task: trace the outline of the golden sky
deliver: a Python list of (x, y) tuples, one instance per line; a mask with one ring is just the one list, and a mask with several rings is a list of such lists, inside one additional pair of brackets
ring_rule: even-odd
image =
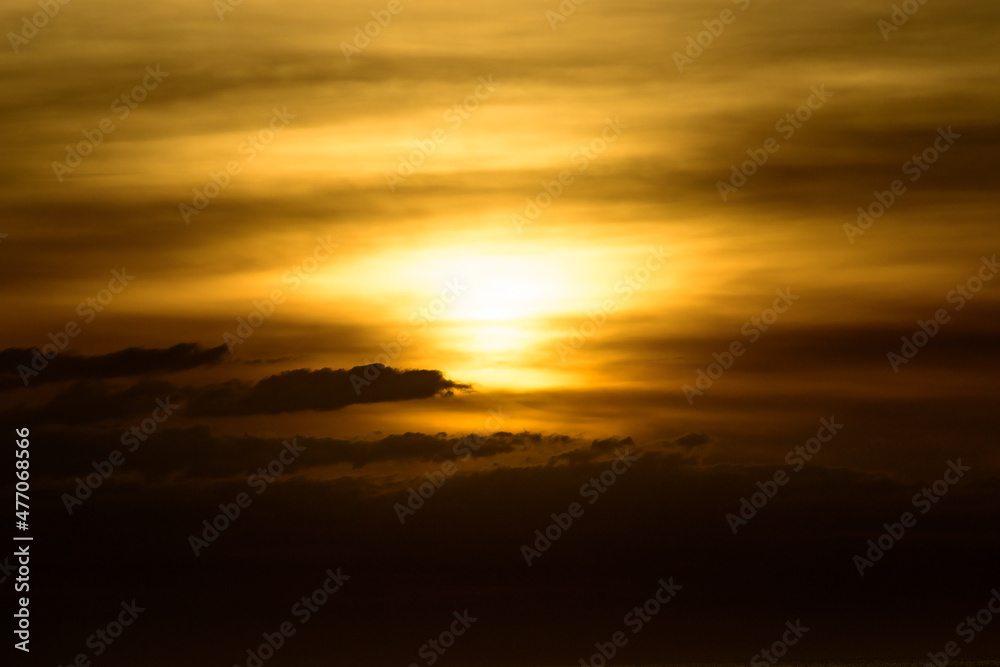
[[(504, 404), (515, 426), (594, 436), (711, 431), (748, 410), (781, 422), (808, 420), (847, 399), (932, 400), (982, 388), (933, 351), (907, 367), (901, 383), (885, 359), (893, 342), (945, 303), (947, 293), (993, 252), (992, 160), (996, 37), (987, 3), (938, 3), (884, 40), (876, 22), (889, 13), (871, 2), (802, 7), (796, 4), (641, 2), (582, 5), (564, 21), (546, 19), (547, 5), (536, 1), (460, 7), (448, 2), (407, 3), (363, 50), (343, 52), (375, 11), (350, 3), (243, 3), (226, 12), (206, 2), (68, 4), (2, 64), (9, 158), (4, 164), (5, 252), (5, 331), (12, 347), (38, 346), (122, 265), (138, 276), (73, 344), (81, 354), (192, 341), (211, 347), (273, 289), (285, 289), (288, 301), (230, 361), (268, 360), (269, 373), (305, 366), (347, 368), (371, 361), (454, 281), (466, 288), (422, 326), (392, 366), (435, 369), (478, 390), (442, 409), (464, 426), (485, 405)], [(680, 390), (774, 300), (775, 290), (788, 288), (802, 297), (694, 407)], [(956, 346), (990, 326), (996, 291), (986, 290), (934, 346)], [(844, 229), (899, 177), (908, 189), (870, 230), (856, 236)], [(609, 298), (619, 306), (579, 350), (560, 355), (558, 346)], [(941, 127), (961, 138), (913, 183), (904, 163), (932, 146)], [(52, 166), (105, 119), (115, 128), (69, 173)], [(769, 158), (724, 202), (718, 187), (749, 152)], [(354, 436), (376, 430), (383, 417), (350, 414), (322, 426)], [(728, 9), (731, 21), (690, 64), (674, 53), (697, 53), (688, 43)], [(630, 294), (619, 283), (645, 262), (651, 247), (670, 257)], [(230, 181), (203, 211), (182, 212), (216, 173)], [(429, 429), (426, 406), (398, 406), (393, 413)], [(547, 203), (545, 185), (560, 194), (530, 220), (530, 201)], [(811, 101), (805, 123), (782, 120)], [(318, 238), (337, 248), (314, 262)], [(12, 2), (9, 24), (33, 6)], [(140, 85), (134, 110), (118, 100)], [(625, 398), (606, 415), (589, 409)], [(769, 137), (780, 146), (775, 154), (762, 153)]]
[[(513, 0), (505, 3), (230, 0), (69, 0), (34, 30), (35, 1), (10, 0), (0, 10), (9, 48), (0, 55), (0, 110), (6, 127), (0, 173), (0, 302), (5, 410), (59, 426), (89, 424), (115, 431), (146, 414), (154, 398), (172, 392), (184, 406), (172, 428), (209, 428), (213, 438), (261, 437), (371, 443), (402, 433), (455, 438), (480, 430), (540, 434), (531, 446), (503, 441), (463, 472), (540, 470), (583, 446), (627, 438), (649, 455), (678, 456), (700, 472), (775, 466), (832, 414), (847, 425), (821, 462), (835, 474), (868, 475), (902, 484), (929, 479), (954, 455), (975, 459), (975, 474), (995, 483), (998, 321), (996, 163), (1000, 138), (998, 6), (983, 0), (930, 0), (903, 21), (890, 2), (690, 1)], [(318, 482), (356, 478), (378, 489), (403, 488), (435, 459), (390, 454), (372, 458), (332, 455), (300, 476)], [(73, 323), (80, 326), (64, 351), (24, 387), (19, 367)], [(371, 363), (386, 363), (384, 390), (349, 379)], [(935, 332), (912, 358), (899, 359), (922, 321)]]

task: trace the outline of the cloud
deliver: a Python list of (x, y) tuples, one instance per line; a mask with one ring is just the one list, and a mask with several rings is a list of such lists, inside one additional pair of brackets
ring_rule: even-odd
[(216, 481), (230, 479), (251, 473), (276, 458), (288, 442), (293, 441), (307, 451), (290, 470), (300, 472), (310, 469), (345, 464), (357, 470), (379, 463), (400, 464), (418, 463), (435, 464), (454, 459), (467, 460), (487, 459), (514, 452), (525, 452), (538, 447), (565, 447), (570, 440), (567, 436), (546, 436), (536, 433), (513, 433), (434, 435), (412, 432), (389, 435), (379, 439), (346, 439), (295, 436), (281, 437), (241, 436), (213, 432), (208, 426), (172, 427), (168, 425), (152, 436), (142, 435), (140, 440), (122, 430), (109, 431), (102, 429), (71, 427), (56, 427), (40, 431), (52, 445), (36, 455), (41, 476), (62, 480), (92, 472), (92, 462), (106, 459), (113, 449), (126, 452), (125, 445), (135, 444), (134, 453), (126, 453), (127, 470), (147, 480), (163, 483), (168, 479), (171, 486), (197, 481)]
[[(969, 473), (925, 515), (914, 509), (911, 496), (942, 473), (915, 483), (899, 483), (878, 475), (811, 465), (796, 475), (734, 536), (725, 518), (764, 480), (773, 478), (775, 467), (697, 465), (679, 453), (647, 451), (592, 504), (580, 495), (580, 486), (609, 468), (609, 456), (552, 467), (542, 459), (535, 465), (458, 471), (401, 527), (392, 506), (406, 500), (406, 481), (387, 486), (378, 476), (325, 480), (302, 476), (303, 469), (371, 448), (375, 457), (439, 457), (452, 440), (409, 433), (366, 443), (310, 440), (299, 461), (245, 508), (198, 559), (203, 576), (179, 576), (194, 560), (186, 539), (249, 486), (242, 477), (277, 456), (278, 440), (217, 437), (186, 430), (138, 451), (128, 466), (189, 465), (188, 474), (163, 474), (155, 487), (117, 471), (69, 520), (58, 503), (41, 507), (38, 522), (59, 527), (60, 537), (77, 546), (71, 570), (56, 570), (39, 584), (38, 597), (91, 594), (98, 611), (141, 593), (161, 619), (148, 631), (167, 635), (182, 623), (206, 624), (183, 649), (172, 647), (170, 657), (237, 655), (283, 617), (293, 602), (316, 587), (326, 568), (339, 566), (352, 576), (344, 595), (325, 607), (294, 645), (305, 666), (336, 659), (375, 665), (404, 664), (450, 612), (468, 608), (485, 620), (465, 640), (462, 663), (569, 664), (622, 627), (623, 615), (652, 596), (659, 578), (673, 577), (685, 589), (629, 646), (628, 662), (657, 663), (666, 654), (677, 660), (737, 660), (769, 644), (786, 620), (800, 618), (811, 630), (796, 659), (827, 656), (848, 645), (860, 652), (902, 653), (925, 638), (928, 627), (946, 632), (990, 597), (1000, 539), (991, 528), (1000, 514), (1000, 481)], [(917, 524), (861, 578), (851, 560), (906, 510), (917, 512)], [(519, 550), (573, 501), (582, 503), (584, 512), (528, 568)], [(495, 442), (540, 447), (552, 435), (494, 434)], [(73, 627), (90, 621), (56, 605), (51, 608)], [(915, 621), (888, 635), (882, 623), (887, 616)], [(976, 642), (976, 650), (998, 650), (998, 636), (988, 633)], [(128, 652), (159, 666), (148, 642)], [(324, 639), (334, 627), (351, 639), (332, 646)], [(122, 558), (122, 530), (129, 534), (127, 558)], [(196, 594), (205, 602), (193, 608), (183, 602)], [(384, 642), (385, 627), (391, 627), (399, 641)], [(150, 580), (151, 565), (167, 574)], [(58, 556), (41, 552), (40, 565)]]
[[(297, 359), (274, 367), (234, 364), (212, 369), (225, 350), (141, 350), (100, 356), (60, 355), (36, 380), (14, 426), (32, 426), (33, 559), (32, 608), (60, 635), (36, 648), (38, 661), (64, 662), (127, 601), (137, 597), (150, 613), (101, 657), (101, 667), (241, 664), (329, 568), (344, 567), (352, 579), (275, 657), (297, 667), (410, 665), (459, 609), (482, 618), (446, 655), (448, 664), (576, 665), (620, 629), (623, 615), (649, 598), (661, 576), (685, 585), (679, 596), (614, 658), (617, 664), (746, 659), (779, 637), (785, 620), (800, 618), (813, 629), (787, 660), (913, 655), (940, 650), (958, 620), (978, 611), (996, 581), (1000, 503), (996, 449), (997, 302), (994, 282), (897, 375), (885, 359), (996, 244), (994, 161), (1000, 142), (995, 74), (999, 4), (970, 0), (925, 4), (887, 41), (876, 24), (891, 4), (632, 0), (583, 4), (555, 31), (544, 14), (560, 0), (482, 4), (424, 0), (406, 8), (349, 64), (340, 50), (386, 3), (236, 1), (224, 22), (206, 0), (155, 3), (94, 0), (68, 4), (19, 52), (0, 56), (3, 116), (19, 130), (6, 136), (0, 183), (5, 235), (0, 266), (9, 349), (0, 353), (0, 390), (22, 386), (16, 369), (99, 283), (106, 266), (141, 266), (141, 284), (115, 300), (79, 341), (86, 355), (136, 344), (166, 348), (178, 340), (215, 340), (307, 257), (315, 234), (333, 234), (349, 251), (321, 270), (240, 351), (249, 359)], [(437, 370), (384, 370), (370, 386), (354, 386), (349, 368), (400, 329), (432, 276), (395, 260), (504, 251), (507, 213), (572, 164), (572, 152), (593, 145), (603, 117), (618, 115), (631, 127), (516, 244), (553, 256), (588, 242), (595, 250), (591, 274), (633, 246), (677, 242), (667, 287), (658, 298), (653, 285), (606, 324), (559, 382), (435, 402), (445, 417), (418, 401), (466, 389)], [(522, 433), (494, 432), (403, 527), (393, 509), (413, 482), (453, 457), (460, 430), (499, 394)], [(850, 560), (960, 453), (979, 475), (953, 488), (862, 580)], [(166, 395), (183, 407), (69, 518), (58, 499)], [(314, 436), (329, 424), (338, 437), (297, 437), (307, 450), (195, 560), (186, 539), (248, 488), (245, 477), (273, 459), (298, 427)], [(418, 344), (421, 362), (476, 382), (518, 371), (518, 354), (472, 350), (444, 318)], [(720, 353), (785, 284), (802, 291), (803, 301), (747, 350), (693, 407), (679, 390)], [(832, 413), (846, 428), (734, 537), (723, 518), (773, 474), (787, 451), (805, 442)], [(384, 178), (488, 72), (505, 83), (393, 196)], [(853, 245), (842, 228), (948, 125), (963, 137)], [(176, 213), (266, 122), (275, 104), (298, 116), (190, 226)], [(518, 551), (572, 502), (624, 444), (640, 457), (529, 569)], [(109, 115), (111, 103), (157, 62), (172, 74), (60, 183), (51, 167)], [(724, 203), (717, 188), (819, 84), (835, 95)], [(707, 46), (696, 43), (724, 5), (739, 18)], [(962, 649), (962, 658), (1000, 652), (1000, 634), (992, 630)], [(605, 296), (596, 283), (560, 301), (581, 311)], [(15, 33), (39, 3), (24, 0), (1, 11)], [(671, 58), (689, 40), (704, 53), (681, 74)], [(554, 358), (531, 352), (523, 368), (544, 369)], [(228, 434), (190, 420), (222, 416)], [(366, 409), (307, 414), (377, 401)], [(183, 382), (152, 375), (187, 370)]]
[(199, 387), (178, 385), (165, 381), (145, 381), (123, 387), (97, 381), (77, 382), (64, 389), (43, 404), (34, 406), (22, 405), (0, 414), (0, 422), (22, 422), (53, 424), (94, 424), (113, 420), (122, 421), (149, 415), (161, 400), (179, 404), (181, 416), (193, 418), (260, 414), (268, 415), (309, 410), (337, 410), (353, 404), (412, 400), (452, 394), (454, 390), (467, 390), (470, 386), (445, 379), (440, 370), (396, 370), (385, 366), (377, 377), (357, 392), (351, 378), (361, 378), (369, 367), (356, 367), (348, 370), (318, 369), (298, 369), (267, 377), (254, 384), (236, 380)]
[(707, 443), (711, 439), (707, 434), (689, 433), (689, 434), (682, 436), (674, 441), (675, 445), (685, 448), (694, 448)]
[(438, 370), (397, 370), (389, 367), (359, 366), (348, 370), (324, 368), (319, 370), (297, 369), (270, 376), (253, 385), (236, 380), (200, 390), (192, 399), (186, 412), (191, 416), (222, 416), (260, 414), (275, 414), (305, 410), (336, 410), (352, 404), (430, 398), (442, 394), (447, 395), (457, 389), (468, 389), (469, 385), (460, 384), (447, 379)]
[(576, 449), (551, 457), (548, 465), (555, 465), (559, 463), (578, 464), (591, 462), (598, 458), (606, 456), (621, 448), (626, 449), (635, 445), (631, 437), (627, 437), (623, 439), (609, 438), (598, 440), (594, 440), (589, 447)]
[(122, 388), (103, 382), (84, 381), (71, 384), (44, 404), (30, 407), (20, 406), (0, 414), (0, 423), (61, 424), (92, 424), (111, 420), (122, 421), (141, 415), (148, 416), (157, 406), (157, 399), (168, 401), (178, 399), (181, 393), (175, 385), (165, 381), (146, 381)]
[[(30, 378), (30, 384), (35, 384), (85, 378), (106, 378), (129, 377), (157, 373), (171, 373), (217, 363), (226, 353), (226, 345), (205, 349), (194, 343), (181, 343), (166, 349), (150, 349), (134, 347), (103, 355), (86, 356), (69, 353), (61, 354), (49, 362), (45, 368)], [(25, 386), (18, 371), (21, 367), (32, 369), (32, 362), (37, 353), (36, 349), (8, 348), (0, 351), (0, 389), (9, 389)]]

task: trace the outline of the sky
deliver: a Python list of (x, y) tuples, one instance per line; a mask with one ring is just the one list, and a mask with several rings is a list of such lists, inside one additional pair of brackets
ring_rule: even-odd
[[(30, 450), (32, 655), (10, 648), (17, 664), (72, 664), (79, 654), (100, 665), (250, 664), (264, 634), (294, 628), (264, 665), (495, 665), (654, 664), (701, 660), (774, 664), (760, 653), (791, 636), (782, 661), (927, 657), (954, 641), (964, 659), (1000, 653), (996, 627), (960, 625), (985, 607), (999, 584), (1000, 459), (996, 452), (999, 287), (996, 181), (1000, 9), (982, 0), (881, 2), (513, 0), (502, 4), (425, 0), (359, 2), (11, 0), (0, 9), (0, 117), (5, 128), (0, 180), (0, 423)], [(134, 600), (144, 610), (113, 644), (90, 638)], [(305, 615), (293, 605), (329, 580), (329, 601)], [(660, 593), (670, 601), (641, 624), (628, 614)], [(446, 649), (427, 646), (451, 628), (463, 630)], [(613, 656), (591, 657), (621, 631)], [(8, 559), (0, 586), (15, 587)]]

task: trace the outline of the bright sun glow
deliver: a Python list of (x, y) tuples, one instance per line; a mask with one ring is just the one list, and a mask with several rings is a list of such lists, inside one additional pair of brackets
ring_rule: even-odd
[(480, 358), (489, 364), (520, 355), (545, 344), (544, 336), (539, 336), (540, 325), (554, 314), (565, 310), (572, 296), (571, 283), (567, 270), (561, 270), (554, 258), (543, 256), (522, 256), (491, 255), (487, 256), (456, 258), (442, 266), (448, 279), (461, 286), (461, 294), (439, 315), (438, 332), (452, 339), (459, 350)]
[(417, 249), (392, 249), (352, 263), (333, 266), (331, 272), (311, 280), (310, 287), (325, 295), (348, 293), (363, 283), (368, 300), (381, 305), (376, 313), (359, 305), (355, 308), (338, 297), (343, 313), (383, 316), (385, 340), (395, 340), (400, 333), (412, 338), (396, 365), (440, 365), (452, 375), (476, 383), (509, 388), (551, 386), (569, 381), (566, 374), (585, 372), (582, 364), (557, 364), (556, 343), (568, 339), (573, 328), (610, 299), (622, 308), (635, 308), (637, 296), (628, 299), (615, 287), (641, 263), (648, 251), (644, 248), (615, 253), (607, 248), (581, 248), (568, 244), (555, 248), (548, 244), (526, 251), (522, 244), (474, 242)]
[[(432, 319), (426, 331), (444, 355), (450, 356), (449, 367), (454, 373), (464, 369), (475, 382), (497, 382), (502, 375), (508, 386), (519, 385), (523, 371), (533, 366), (532, 361), (550, 347), (558, 329), (552, 320), (570, 312), (580, 297), (582, 263), (573, 257), (539, 253), (535, 254), (478, 253), (469, 255), (465, 249), (455, 252), (427, 255), (401, 266), (402, 278), (421, 288), (415, 302), (422, 313)], [(446, 294), (451, 303), (442, 303), (442, 288), (449, 285), (459, 288), (457, 295)], [(529, 373), (533, 382), (540, 382), (536, 371)]]
[[(547, 316), (562, 309), (569, 295), (565, 277), (544, 257), (535, 258), (494, 256), (463, 259), (453, 264), (449, 273), (451, 278), (458, 281), (465, 289), (441, 317), (445, 320), (468, 322), (510, 322)], [(502, 329), (494, 326), (489, 329)]]

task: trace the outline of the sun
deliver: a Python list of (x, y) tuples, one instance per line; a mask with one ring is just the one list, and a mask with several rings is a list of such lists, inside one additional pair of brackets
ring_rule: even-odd
[[(553, 320), (569, 310), (574, 300), (574, 286), (579, 286), (573, 275), (575, 267), (563, 257), (549, 253), (497, 252), (449, 249), (449, 251), (424, 254), (402, 269), (408, 280), (421, 287), (415, 301), (422, 318), (428, 321), (427, 331), (442, 351), (454, 360), (460, 358), (483, 369), (519, 363), (545, 349), (554, 333)], [(448, 294), (441, 290), (446, 285)]]
[[(444, 320), (469, 323), (510, 323), (547, 317), (564, 307), (569, 295), (565, 277), (544, 257), (506, 256), (483, 256), (458, 261), (452, 266), (453, 279), (459, 281), (463, 291), (443, 316)], [(495, 326), (487, 328), (503, 329)]]
[(574, 367), (558, 364), (557, 343), (567, 338), (588, 313), (615, 296), (615, 284), (621, 279), (623, 263), (610, 249), (548, 243), (526, 244), (520, 241), (449, 239), (440, 244), (427, 240), (376, 252), (362, 259), (332, 267), (329, 273), (314, 278), (308, 287), (315, 290), (319, 299), (356, 290), (358, 282), (365, 284), (367, 305), (341, 300), (338, 307), (349, 316), (372, 315), (371, 302), (379, 303), (374, 316), (381, 318), (380, 336), (392, 341), (406, 340), (404, 354), (395, 365), (440, 369), (468, 381), (495, 386), (554, 386), (576, 371)]

